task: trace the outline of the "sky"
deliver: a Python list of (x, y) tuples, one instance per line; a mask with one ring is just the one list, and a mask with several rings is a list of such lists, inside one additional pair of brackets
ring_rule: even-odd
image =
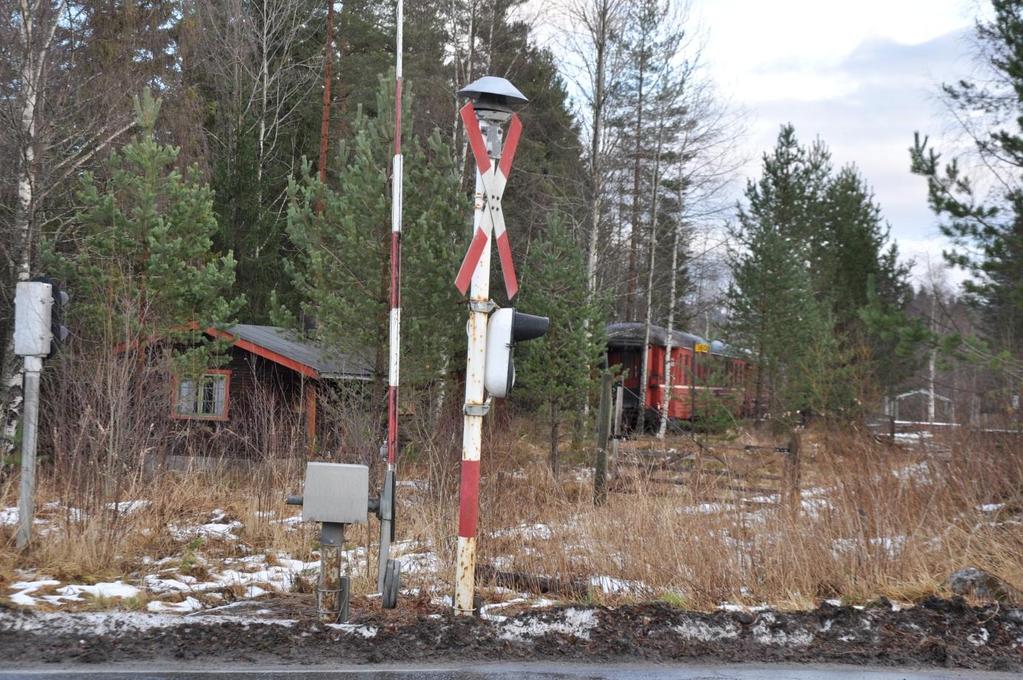
[[(927, 205), (925, 181), (909, 173), (909, 153), (915, 131), (930, 135), (938, 149), (951, 148), (955, 140), (954, 129), (937, 96), (940, 83), (967, 76), (973, 71), (972, 42), (974, 20), (979, 10), (977, 0), (795, 0), (693, 0), (692, 14), (704, 37), (706, 66), (722, 97), (746, 112), (747, 132), (741, 143), (743, 157), (749, 159), (741, 174), (746, 177), (758, 177), (762, 154), (772, 148), (780, 126), (791, 121), (803, 143), (819, 137), (829, 146), (836, 167), (854, 162), (871, 186), (904, 256), (917, 261), (915, 279), (925, 281), (929, 262), (938, 266), (945, 242)], [(946, 277), (953, 283), (963, 280), (962, 272), (951, 272)]]

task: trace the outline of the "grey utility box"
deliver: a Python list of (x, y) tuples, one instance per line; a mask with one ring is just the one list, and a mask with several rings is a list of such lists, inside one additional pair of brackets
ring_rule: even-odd
[(307, 462), (305, 481), (303, 496), (302, 515), (304, 521), (347, 524), (368, 522), (368, 467), (363, 465), (329, 463), (321, 462)]

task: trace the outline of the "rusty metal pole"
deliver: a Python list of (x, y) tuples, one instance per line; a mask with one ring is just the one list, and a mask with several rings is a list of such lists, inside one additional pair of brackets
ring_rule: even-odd
[[(486, 336), (490, 302), (489, 291), (491, 248), (492, 239), (488, 238), (472, 276), (469, 302), (468, 341), (463, 430), (456, 579), (455, 610), (461, 614), (473, 614), (474, 583), (476, 560), (476, 532), (478, 516), (478, 503), (482, 425), (486, 409), (484, 387)], [(474, 200), (473, 234), (480, 228), (484, 218), (485, 198), (482, 176), (477, 167)], [(489, 141), (488, 129), (483, 128), (485, 138)]]

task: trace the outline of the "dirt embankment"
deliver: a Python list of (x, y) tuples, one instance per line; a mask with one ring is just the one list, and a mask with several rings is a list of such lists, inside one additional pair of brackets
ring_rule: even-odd
[[(894, 665), (906, 664), (1014, 671), (1023, 670), (1023, 610), (996, 606), (970, 607), (962, 599), (944, 600), (933, 598), (907, 609), (895, 610), (885, 600), (863, 609), (825, 604), (812, 612), (720, 611), (708, 614), (689, 612), (662, 604), (632, 605), (613, 608), (561, 607), (484, 620), (454, 616), (424, 603), (385, 613), (368, 604), (358, 609), (351, 624), (330, 627), (309, 618), (307, 609), (286, 620), (252, 616), (157, 617), (141, 614), (48, 614), (0, 608), (0, 659), (15, 667), (43, 662), (80, 663), (156, 660), (270, 661), (280, 663), (359, 663), (464, 660), (682, 660), (830, 662)], [(279, 616), (283, 611), (264, 608), (252, 614)]]

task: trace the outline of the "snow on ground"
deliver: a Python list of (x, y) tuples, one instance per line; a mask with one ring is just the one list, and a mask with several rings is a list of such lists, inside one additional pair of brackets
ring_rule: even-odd
[(342, 623), (326, 624), (326, 627), (330, 628), (354, 635), (359, 635), (367, 639), (375, 637), (378, 632), (378, 628), (370, 626)]
[(233, 532), (243, 527), (242, 522), (236, 520), (226, 523), (214, 522), (198, 525), (181, 526), (174, 524), (168, 524), (168, 528), (175, 540), (184, 541), (198, 536), (231, 541), (237, 541), (239, 537)]
[(229, 622), (253, 625), (258, 624), (291, 627), (296, 621), (289, 619), (277, 619), (218, 615), (214, 616), (197, 616), (183, 617), (179, 615), (129, 612), (91, 612), (87, 613), (39, 612), (29, 619), (0, 609), (0, 629), (12, 632), (28, 632), (39, 631), (51, 635), (66, 633), (73, 634), (86, 630), (95, 635), (114, 633), (121, 635), (149, 630), (201, 623), (214, 624)]
[(113, 510), (119, 513), (126, 514), (130, 514), (150, 506), (152, 502), (148, 500), (141, 499), (137, 500), (124, 501), (108, 503), (104, 506), (109, 510)]
[(610, 594), (631, 593), (636, 594), (651, 591), (643, 582), (619, 579), (609, 576), (594, 576), (589, 579), (589, 587), (598, 589), (605, 594)]
[(596, 613), (593, 609), (568, 608), (562, 611), (528, 617), (524, 619), (516, 620), (506, 625), (500, 635), (501, 639), (516, 641), (526, 641), (532, 638), (539, 638), (551, 633), (566, 635), (586, 640), (590, 639), (590, 633), (598, 624)]
[(697, 640), (703, 642), (709, 642), (737, 638), (739, 634), (738, 626), (730, 621), (723, 624), (716, 624), (693, 618), (673, 627), (673, 630), (686, 640)]
[(57, 594), (68, 600), (81, 600), (83, 594), (96, 598), (111, 599), (119, 598), (123, 599), (136, 597), (140, 594), (140, 589), (120, 581), (99, 583), (92, 585), (68, 585), (57, 590)]
[(147, 610), (152, 613), (190, 613), (202, 609), (203, 605), (199, 600), (190, 596), (181, 602), (175, 603), (171, 603), (160, 601), (152, 601), (147, 604)]
[(539, 523), (532, 525), (522, 525), (494, 531), (490, 534), (492, 538), (515, 537), (524, 540), (549, 540), (553, 534), (551, 527), (546, 524)]
[(777, 620), (773, 612), (762, 612), (758, 617), (752, 629), (753, 639), (760, 644), (776, 646), (807, 646), (813, 641), (814, 637), (813, 633), (807, 630), (799, 628), (793, 631), (787, 631), (773, 627)]
[(927, 461), (921, 461), (893, 470), (892, 474), (899, 480), (908, 481), (912, 480), (921, 483), (929, 483), (931, 480), (931, 471)]
[[(878, 548), (889, 557), (894, 559), (900, 554), (906, 541), (906, 536), (900, 535), (889, 537), (875, 537), (868, 539), (867, 543), (870, 547)], [(837, 539), (832, 542), (832, 552), (837, 558), (839, 555), (858, 551), (862, 547), (863, 543), (860, 539), (852, 538), (846, 538), (844, 539)]]
[(37, 603), (36, 598), (31, 595), (44, 587), (60, 585), (61, 581), (49, 579), (41, 579), (43, 580), (14, 582), (11, 587), (15, 592), (10, 596), (10, 601), (15, 604), (22, 606), (33, 606)]

